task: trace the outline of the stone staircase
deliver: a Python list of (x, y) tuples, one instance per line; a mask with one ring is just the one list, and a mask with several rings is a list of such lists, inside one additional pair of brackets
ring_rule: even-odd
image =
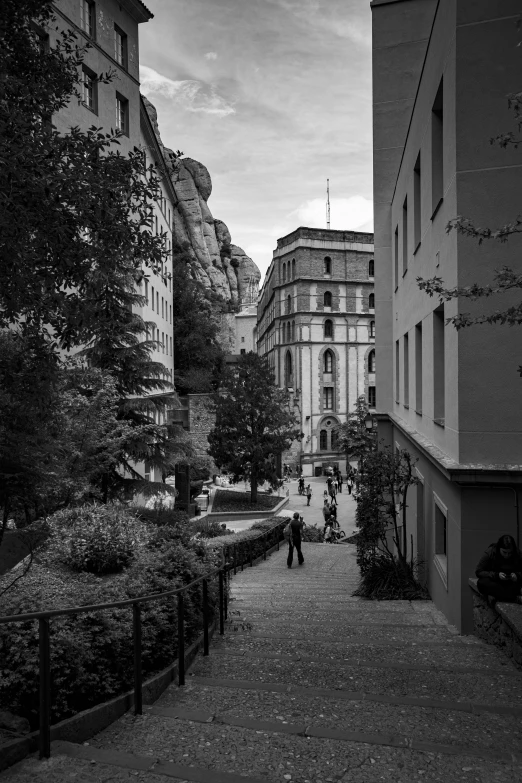
[(198, 657), (183, 688), (172, 685), (154, 705), (146, 707), (142, 716), (127, 715), (85, 744), (53, 743), (53, 756), (49, 761), (26, 760), (3, 775), (13, 783), (44, 781), (90, 783), (141, 780), (151, 783), (165, 783), (166, 778), (203, 783), (234, 783), (279, 782), (310, 783), (396, 781), (407, 783), (415, 781), (522, 781), (522, 674), (495, 649), (473, 637), (460, 637), (430, 602), (368, 602), (350, 597), (357, 581), (354, 548), (304, 544), (305, 566), (287, 569), (284, 550), (233, 578), (226, 637), (214, 638), (209, 657)]

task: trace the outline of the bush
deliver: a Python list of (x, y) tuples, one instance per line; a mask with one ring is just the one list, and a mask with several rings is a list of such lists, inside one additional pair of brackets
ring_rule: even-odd
[(251, 552), (253, 560), (263, 554), (265, 539), (261, 534), (266, 531), (268, 538), (268, 549), (283, 539), (283, 529), (291, 519), (287, 517), (272, 517), (272, 518), (255, 523), (251, 528), (228, 535), (215, 538), (209, 542), (209, 546), (223, 546), (226, 560), (238, 564), (249, 562)]
[(199, 533), (202, 538), (206, 539), (224, 536), (233, 535), (234, 531), (222, 527), (222, 523), (210, 520), (208, 521), (203, 518), (198, 520), (193, 520), (190, 524), (190, 529), (193, 535)]
[(132, 511), (141, 519), (146, 522), (161, 526), (189, 526), (190, 518), (187, 512), (181, 509), (173, 508), (168, 508), (164, 506), (158, 506), (151, 509), (140, 507), (132, 507)]
[(319, 528), (316, 523), (312, 525), (306, 525), (303, 530), (301, 535), (302, 541), (307, 542), (319, 543), (323, 542), (324, 538), (323, 527)]
[[(110, 507), (96, 507), (96, 525), (104, 510), (111, 530), (110, 520), (122, 520), (121, 513), (139, 531), (130, 564), (118, 573), (102, 577), (86, 571), (71, 570), (64, 562), (64, 540), (69, 543), (76, 523), (83, 534), (88, 517), (83, 508), (52, 518), (53, 535), (48, 539), (39, 562), (3, 596), (0, 613), (6, 615), (115, 601), (175, 589), (196, 579), (216, 567), (220, 561), (220, 553), (200, 542), (190, 540), (190, 532), (181, 526), (145, 526), (126, 510)], [(51, 621), (52, 721), (56, 722), (119, 695), (133, 686), (132, 607), (118, 608), (54, 618)], [(38, 705), (38, 622), (31, 622), (0, 626), (0, 654), (2, 674), (0, 681), (0, 703), (14, 713), (29, 719), (33, 729), (37, 727)], [(144, 677), (157, 672), (174, 661), (177, 653), (177, 600), (173, 597), (142, 603), (142, 662)], [(185, 638), (187, 645), (199, 635), (202, 625), (202, 587), (201, 582), (184, 593)], [(218, 598), (217, 577), (209, 581), (209, 598), (211, 621), (215, 615)], [(0, 591), (9, 576), (0, 577)]]
[(212, 507), (212, 512), (221, 512), (250, 511), (259, 509), (269, 510), (274, 508), (283, 498), (258, 492), (256, 504), (252, 504), (250, 492), (237, 492), (232, 490), (218, 489), (214, 496)]
[(148, 537), (148, 528), (130, 511), (125, 506), (113, 505), (99, 505), (93, 504), (60, 511), (51, 516), (48, 521), (57, 557), (72, 570), (100, 574), (106, 574), (120, 571), (131, 563), (140, 542), (145, 541)]
[(417, 581), (418, 563), (403, 563), (397, 558), (387, 554), (375, 556), (370, 567), (362, 573), (359, 585), (352, 595), (373, 600), (429, 600), (430, 596), (427, 589)]

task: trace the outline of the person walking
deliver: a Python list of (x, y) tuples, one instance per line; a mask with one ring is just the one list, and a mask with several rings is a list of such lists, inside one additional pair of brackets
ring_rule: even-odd
[(503, 534), (496, 543), (490, 545), (478, 563), (475, 574), (478, 578), (477, 586), (479, 591), (484, 595), (489, 595), (500, 601), (522, 603), (521, 589), (522, 585), (522, 554), (512, 536)]
[(310, 484), (309, 483), (306, 487), (307, 505), (308, 506), (310, 506), (310, 502), (312, 497), (312, 489)]
[(331, 503), (335, 503), (335, 505), (337, 505), (336, 496), (335, 485), (334, 487), (333, 481), (329, 488), (329, 494), (331, 501)]
[(342, 490), (343, 482), (342, 474), (339, 470), (337, 478), (338, 488), (338, 492), (342, 494)]
[(290, 568), (292, 567), (294, 548), (296, 549), (298, 558), (298, 564), (301, 565), (304, 563), (304, 558), (301, 549), (302, 540), (301, 538), (301, 534), (304, 527), (304, 522), (298, 512), (294, 512), (292, 520), (290, 524), (291, 530), (291, 536), (289, 540), (289, 547), (287, 561), (287, 567)]

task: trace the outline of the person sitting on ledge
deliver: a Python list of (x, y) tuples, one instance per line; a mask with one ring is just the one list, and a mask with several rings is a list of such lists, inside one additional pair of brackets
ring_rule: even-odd
[(475, 574), (478, 578), (477, 587), (482, 594), (491, 596), (500, 601), (522, 603), (522, 555), (511, 535), (502, 535), (496, 544), (491, 544), (478, 563)]

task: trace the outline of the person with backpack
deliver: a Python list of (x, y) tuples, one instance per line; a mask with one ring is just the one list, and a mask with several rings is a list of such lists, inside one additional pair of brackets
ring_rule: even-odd
[(294, 512), (291, 522), (285, 527), (284, 534), (285, 538), (288, 542), (289, 546), (287, 561), (287, 567), (292, 568), (294, 548), (296, 549), (298, 558), (298, 564), (301, 565), (304, 563), (304, 558), (301, 549), (302, 540), (301, 539), (301, 533), (304, 527), (304, 523), (303, 519), (298, 512)]

